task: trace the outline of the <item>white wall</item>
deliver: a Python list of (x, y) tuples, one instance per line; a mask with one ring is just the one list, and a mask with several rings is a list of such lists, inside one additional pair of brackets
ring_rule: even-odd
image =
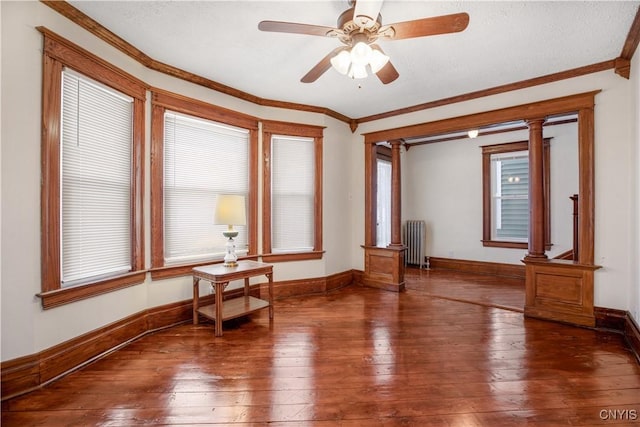
[(632, 197), (635, 201), (635, 206), (630, 229), (632, 237), (634, 241), (630, 256), (631, 260), (631, 289), (629, 297), (630, 303), (629, 311), (637, 323), (640, 324), (640, 265), (637, 261), (640, 257), (640, 53), (636, 50), (631, 67), (631, 76), (633, 104), (631, 108), (631, 116), (633, 119), (630, 123), (633, 134), (633, 141), (634, 155), (630, 157), (633, 163), (633, 168), (635, 175), (633, 192)]
[[(351, 153), (348, 147), (354, 138), (347, 124), (319, 114), (259, 106), (149, 70), (70, 22), (39, 2), (0, 2), (2, 47), (1, 58), (2, 115), (1, 180), (2, 186), (1, 265), (1, 360), (8, 360), (37, 352), (151, 307), (191, 298), (191, 277), (153, 281), (148, 279), (142, 284), (60, 307), (43, 311), (36, 295), (40, 290), (40, 152), (42, 36), (34, 27), (44, 26), (155, 87), (178, 93), (261, 118), (325, 126), (323, 151), (323, 161), (326, 166), (323, 181), (323, 242), (326, 253), (322, 260), (279, 263), (274, 265), (275, 281), (293, 279), (321, 277), (350, 270), (352, 266), (348, 237), (352, 227), (345, 213), (350, 211), (349, 192)], [(145, 229), (146, 265), (150, 266), (149, 130), (146, 134), (146, 162)], [(147, 101), (146, 129), (150, 129), (150, 101)]]
[[(480, 146), (528, 140), (528, 130), (510, 132), (417, 146), (406, 151), (403, 167), (404, 177), (403, 198), (404, 202), (403, 218), (425, 220), (428, 228), (426, 254), (429, 256), (503, 263), (520, 264), (527, 250), (489, 247), (484, 247), (482, 243), (483, 218), (482, 203), (482, 151)], [(551, 257), (570, 249), (572, 245), (572, 202), (567, 198), (578, 191), (577, 128), (575, 123), (544, 127), (544, 138), (551, 138), (551, 214), (552, 248), (547, 254)]]

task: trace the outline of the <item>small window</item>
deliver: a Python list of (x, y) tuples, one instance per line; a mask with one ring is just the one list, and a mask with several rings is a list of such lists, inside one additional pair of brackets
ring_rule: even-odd
[(322, 251), (322, 127), (291, 125), (277, 122), (264, 122), (263, 127), (263, 141), (265, 158), (263, 200), (263, 248), (265, 253), (263, 259), (270, 261), (279, 261), (321, 258)]
[(314, 156), (314, 139), (310, 138), (273, 135), (271, 139), (271, 191), (272, 253), (287, 253), (308, 252), (313, 250), (315, 233), (314, 220), (315, 177)]
[(387, 247), (391, 241), (391, 174), (392, 172), (391, 161), (378, 156), (376, 160), (377, 171), (376, 218), (376, 246), (381, 247)]
[(492, 240), (503, 241), (527, 242), (528, 238), (529, 219), (528, 176), (528, 151), (523, 151), (491, 155), (491, 177), (492, 199), (491, 209), (492, 227)]
[[(528, 248), (529, 226), (529, 169), (528, 140), (509, 143), (483, 146), (483, 245), (493, 247), (519, 248), (524, 249)], [(544, 157), (543, 166), (544, 170), (545, 224), (545, 248), (550, 249), (550, 208), (549, 204), (550, 196), (550, 173), (549, 169), (550, 159), (549, 139), (544, 139)]]

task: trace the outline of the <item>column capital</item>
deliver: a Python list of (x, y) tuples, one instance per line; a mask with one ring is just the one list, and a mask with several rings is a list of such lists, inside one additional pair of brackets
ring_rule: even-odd
[(544, 117), (539, 117), (541, 118), (536, 118), (526, 119), (526, 122), (529, 127), (530, 128), (540, 126), (542, 126), (546, 120), (546, 118)]

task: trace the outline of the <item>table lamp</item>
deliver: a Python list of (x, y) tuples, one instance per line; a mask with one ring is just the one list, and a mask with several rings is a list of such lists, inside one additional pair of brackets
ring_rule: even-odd
[(241, 195), (218, 195), (215, 209), (214, 222), (217, 225), (227, 225), (228, 229), (222, 233), (228, 239), (225, 247), (226, 251), (223, 265), (226, 267), (233, 267), (237, 266), (237, 256), (235, 252), (235, 244), (233, 239), (238, 236), (238, 231), (233, 229), (234, 225), (246, 225), (245, 197)]

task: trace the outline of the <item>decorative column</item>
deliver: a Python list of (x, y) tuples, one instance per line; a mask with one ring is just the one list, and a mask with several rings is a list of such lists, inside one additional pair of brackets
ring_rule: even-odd
[(527, 121), (529, 129), (529, 228), (528, 253), (525, 258), (531, 258), (546, 259), (545, 248), (545, 229), (544, 220), (545, 216), (544, 183), (544, 155), (543, 128), (544, 118), (532, 119)]
[(392, 177), (391, 182), (391, 241), (388, 247), (391, 248), (403, 248), (401, 233), (401, 170), (400, 149), (402, 145), (402, 140), (390, 140), (392, 157), (391, 164), (392, 171), (391, 172)]
[[(391, 145), (391, 163), (392, 167), (391, 178), (391, 243), (386, 247), (376, 247), (375, 243), (371, 237), (364, 247), (365, 257), (365, 269), (362, 279), (362, 285), (391, 291), (400, 292), (405, 289), (404, 275), (405, 271), (404, 261), (405, 257), (405, 248), (402, 243), (401, 232), (401, 173), (400, 148), (402, 144), (401, 140), (389, 141)], [(375, 165), (369, 157), (374, 150), (370, 150), (369, 154), (365, 153), (365, 160), (371, 170)], [(371, 189), (375, 188), (372, 178), (373, 170), (365, 171), (370, 180), (369, 184)], [(374, 191), (369, 190), (369, 206), (373, 207), (373, 197)], [(372, 218), (375, 213), (372, 207), (370, 214)], [(367, 230), (371, 230), (370, 222)]]

